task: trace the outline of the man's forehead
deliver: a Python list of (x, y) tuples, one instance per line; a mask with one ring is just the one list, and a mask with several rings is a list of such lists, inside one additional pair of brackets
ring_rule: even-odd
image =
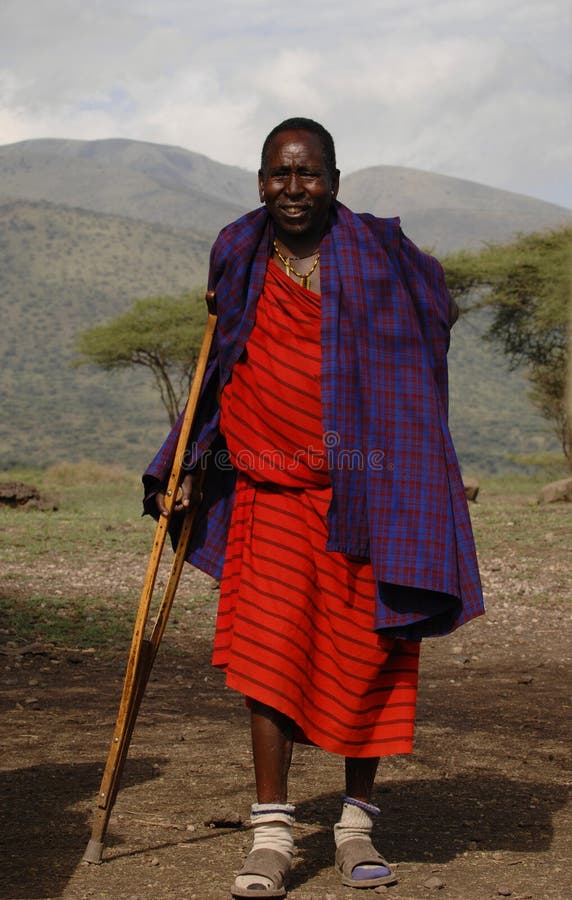
[(321, 140), (318, 135), (312, 132), (300, 130), (290, 130), (277, 133), (271, 140), (268, 146), (268, 158), (273, 157), (289, 157), (301, 155), (307, 156), (318, 157), (323, 164), (324, 160), (324, 151)]

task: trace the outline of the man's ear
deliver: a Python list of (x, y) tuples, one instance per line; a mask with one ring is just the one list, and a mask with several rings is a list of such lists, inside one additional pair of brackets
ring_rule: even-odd
[(340, 172), (337, 168), (332, 181), (332, 187), (331, 191), (334, 199), (336, 198), (339, 190)]
[(264, 179), (263, 175), (262, 170), (259, 170), (258, 175), (258, 182), (259, 198), (261, 203), (264, 203), (265, 196), (264, 185)]

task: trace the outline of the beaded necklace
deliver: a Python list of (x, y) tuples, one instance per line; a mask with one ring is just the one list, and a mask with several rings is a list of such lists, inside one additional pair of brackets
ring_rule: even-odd
[(317, 268), (320, 257), (319, 250), (309, 256), (315, 255), (316, 257), (310, 270), (306, 273), (301, 273), (296, 270), (292, 264), (292, 260), (310, 257), (295, 257), (289, 256), (285, 257), (279, 250), (276, 240), (273, 240), (273, 246), (274, 250), (284, 266), (287, 275), (290, 276), (290, 272), (300, 280), (300, 285), (309, 290), (311, 276)]

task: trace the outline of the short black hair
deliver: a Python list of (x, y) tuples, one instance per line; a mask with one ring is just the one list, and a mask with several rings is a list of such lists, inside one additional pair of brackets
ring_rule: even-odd
[(267, 136), (263, 144), (261, 156), (261, 171), (265, 171), (267, 164), (270, 144), (276, 135), (285, 131), (305, 131), (317, 135), (321, 142), (326, 166), (331, 179), (335, 178), (337, 172), (335, 146), (331, 134), (319, 123), (311, 119), (302, 117), (293, 117), (285, 120), (273, 128)]

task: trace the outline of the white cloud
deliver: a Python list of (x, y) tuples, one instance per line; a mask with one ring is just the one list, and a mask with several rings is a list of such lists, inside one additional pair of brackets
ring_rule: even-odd
[(4, 0), (0, 9), (0, 143), (42, 136), (89, 138), (120, 136), (181, 145), (221, 161), (257, 169), (260, 142), (271, 127), (287, 115), (306, 114), (324, 121), (336, 138), (341, 166), (346, 171), (381, 163), (408, 165), (463, 177), (572, 205), (572, 123), (570, 114), (569, 11), (566, 0), (458, 0), (364, 0), (349, 10), (342, 0), (293, 0), (286, 6), (267, 0), (122, 0), (100, 0), (85, 6), (76, 0)]

